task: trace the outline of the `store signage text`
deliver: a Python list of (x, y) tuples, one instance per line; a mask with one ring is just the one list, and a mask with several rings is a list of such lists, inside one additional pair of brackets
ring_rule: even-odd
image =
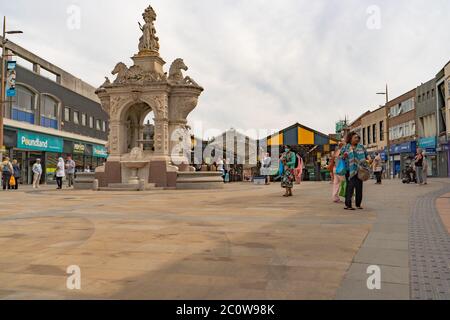
[(18, 134), (17, 144), (17, 148), (21, 149), (25, 149), (38, 151), (61, 152), (63, 151), (63, 140), (60, 138), (44, 135), (39, 134), (26, 131), (19, 130), (17, 134)]

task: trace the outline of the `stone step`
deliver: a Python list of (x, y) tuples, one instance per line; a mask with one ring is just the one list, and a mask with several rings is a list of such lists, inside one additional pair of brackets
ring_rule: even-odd
[(138, 187), (134, 188), (118, 188), (106, 187), (102, 187), (104, 188), (99, 188), (98, 191), (118, 192), (127, 191), (139, 191), (139, 189)]
[[(140, 191), (139, 186), (140, 185), (133, 184), (129, 184), (113, 183), (108, 185), (108, 187), (105, 187), (99, 188), (99, 191)], [(156, 184), (146, 184), (145, 189), (145, 191), (152, 190), (161, 190), (164, 188), (160, 188), (156, 187)]]
[[(109, 188), (122, 189), (132, 189), (139, 188), (139, 185), (135, 184), (126, 184), (116, 183), (112, 183), (108, 185)], [(156, 184), (146, 184), (146, 189), (151, 189), (156, 188)]]

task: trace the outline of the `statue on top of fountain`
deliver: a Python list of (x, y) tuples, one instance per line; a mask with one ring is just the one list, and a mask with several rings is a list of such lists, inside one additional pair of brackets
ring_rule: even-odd
[(140, 39), (139, 44), (139, 54), (152, 53), (159, 53), (159, 39), (156, 35), (156, 29), (154, 25), (154, 20), (155, 22), (157, 17), (156, 13), (150, 5), (143, 14), (143, 19), (144, 17), (145, 24), (142, 26), (140, 22), (138, 22), (140, 30), (144, 33)]

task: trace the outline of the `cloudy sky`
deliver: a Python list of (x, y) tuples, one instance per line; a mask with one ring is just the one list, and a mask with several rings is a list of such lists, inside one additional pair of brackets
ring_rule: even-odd
[[(190, 122), (202, 120), (206, 128), (227, 129), (231, 127), (242, 129), (280, 129), (298, 122), (326, 133), (334, 132), (334, 122), (347, 116), (352, 119), (369, 109), (373, 109), (384, 102), (384, 97), (374, 93), (384, 90), (385, 82), (389, 83), (391, 98), (397, 96), (432, 78), (450, 59), (450, 1), (446, 0), (308, 0), (285, 0), (279, 1), (257, 0), (147, 0), (124, 1), (112, 0), (39, 0), (1, 0), (0, 14), (8, 16), (10, 30), (19, 28), (25, 32), (22, 36), (11, 36), (12, 40), (95, 86), (100, 85), (118, 61), (131, 64), (129, 57), (136, 53), (140, 32), (137, 23), (146, 7), (151, 3), (159, 15), (156, 25), (161, 47), (160, 53), (167, 63), (166, 68), (175, 58), (182, 57), (190, 68), (189, 75), (206, 88), (197, 108), (189, 117)], [(78, 7), (80, 14), (79, 26), (76, 17)]]

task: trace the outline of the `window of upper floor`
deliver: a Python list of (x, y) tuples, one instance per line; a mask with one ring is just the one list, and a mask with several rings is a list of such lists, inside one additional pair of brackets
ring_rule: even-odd
[(13, 120), (30, 123), (30, 124), (34, 124), (35, 119), (36, 99), (36, 95), (34, 92), (23, 86), (17, 85), (16, 88), (17, 93), (16, 98), (13, 102), (12, 107), (12, 113), (11, 117)]
[(59, 102), (51, 96), (47, 95), (43, 94), (45, 95), (41, 95), (41, 102), (40, 106), (41, 120), (40, 122), (41, 126), (57, 129), (58, 129), (58, 116)]
[(80, 122), (79, 116), (80, 118), (79, 112), (74, 110), (73, 113), (73, 120), (74, 124), (77, 124), (77, 126)]
[(65, 107), (64, 110), (64, 121), (66, 122), (70, 122), (71, 120), (71, 109), (69, 107)]
[[(414, 98), (411, 98), (407, 100), (390, 108), (389, 117), (392, 118), (408, 112), (414, 110), (415, 106), (414, 102)], [(423, 100), (425, 96), (425, 93), (422, 98)]]

